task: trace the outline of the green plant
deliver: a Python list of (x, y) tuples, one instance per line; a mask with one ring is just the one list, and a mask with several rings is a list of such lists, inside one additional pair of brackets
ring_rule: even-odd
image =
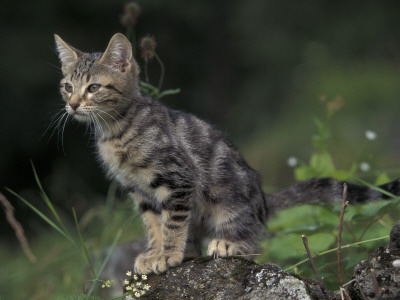
[(56, 223), (54, 222), (32, 204), (14, 191), (8, 188), (6, 190), (23, 202), (37, 214), (49, 225), (70, 242), (74, 247), (76, 251), (85, 258), (85, 261), (90, 270), (93, 279), (88, 281), (94, 282), (85, 296), (90, 297), (94, 291), (101, 275), (111, 256), (111, 255), (121, 236), (122, 232), (121, 230), (117, 231), (109, 251), (100, 267), (96, 270), (89, 255), (88, 248), (83, 238), (74, 207), (72, 211), (77, 231), (79, 238), (79, 242), (73, 237), (61, 219), (54, 206), (44, 190), (32, 161), (31, 163), (35, 179), (40, 191), (40, 194), (56, 221)]
[[(327, 119), (324, 123), (319, 118), (314, 118), (314, 122), (317, 128), (317, 134), (313, 135), (312, 140), (315, 151), (311, 156), (309, 163), (301, 162), (297, 165), (298, 159), (293, 157), (288, 160), (288, 164), (296, 167), (294, 171), (296, 179), (300, 181), (314, 177), (332, 177), (338, 180), (353, 180), (382, 192), (391, 197), (393, 201), (384, 201), (359, 205), (349, 205), (344, 215), (342, 238), (342, 251), (341, 259), (345, 280), (349, 280), (353, 273), (354, 266), (361, 260), (367, 258), (370, 250), (387, 243), (390, 230), (395, 222), (398, 221), (400, 198), (383, 191), (376, 186), (361, 179), (357, 175), (363, 175), (371, 170), (362, 170), (357, 174), (359, 163), (354, 163), (347, 169), (338, 169), (335, 165), (332, 154), (328, 150), (333, 135), (329, 123), (341, 104), (335, 106), (327, 102)], [(340, 204), (331, 204), (321, 203), (290, 208), (279, 213), (271, 219), (268, 225), (270, 237), (262, 242), (263, 255), (257, 261), (270, 261), (279, 262), (284, 269), (306, 277), (314, 277), (308, 261), (301, 236), (306, 235), (309, 240), (309, 247), (319, 273), (324, 279), (324, 283), (329, 289), (336, 290), (339, 285), (336, 259)], [(374, 183), (379, 184), (390, 181), (386, 172), (379, 172)], [(371, 131), (366, 131), (366, 138), (373, 140), (377, 135)], [(329, 107), (335, 107), (334, 111), (330, 110)]]

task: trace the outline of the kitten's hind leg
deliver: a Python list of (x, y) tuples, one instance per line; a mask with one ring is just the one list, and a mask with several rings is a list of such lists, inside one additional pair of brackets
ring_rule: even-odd
[(251, 254), (256, 254), (258, 241), (264, 225), (256, 218), (252, 212), (250, 207), (241, 207), (241, 209), (236, 210), (219, 208), (214, 210), (216, 213), (212, 217), (210, 226), (212, 226), (214, 233), (214, 239), (211, 240), (208, 246), (207, 255), (215, 258), (222, 257), (240, 255), (245, 255), (245, 258), (250, 259), (254, 258)]
[(238, 244), (240, 243), (231, 242), (227, 240), (223, 239), (212, 239), (208, 246), (207, 255), (209, 256), (213, 256), (214, 258), (230, 256), (241, 255), (243, 250), (242, 250), (240, 245)]
[(195, 224), (192, 219), (191, 225), (190, 223), (189, 227), (188, 234), (184, 256), (186, 258), (192, 258), (201, 256), (202, 252), (202, 243), (204, 232), (204, 228), (203, 228), (197, 224)]

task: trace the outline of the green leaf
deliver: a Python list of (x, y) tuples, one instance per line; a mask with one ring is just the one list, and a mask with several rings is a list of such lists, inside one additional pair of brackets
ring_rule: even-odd
[(390, 178), (388, 176), (386, 172), (381, 172), (383, 173), (380, 173), (375, 182), (375, 185), (379, 185), (384, 184), (390, 182)]
[(333, 163), (331, 155), (326, 151), (322, 151), (324, 152), (314, 153), (312, 156), (310, 160), (310, 167), (315, 170), (315, 171), (318, 175), (319, 176), (329, 176), (335, 171), (335, 167)]
[(346, 257), (348, 257), (348, 261), (345, 267), (345, 270), (348, 270), (352, 272), (354, 267), (362, 260), (367, 258), (368, 257), (367, 252), (361, 252), (359, 253), (352, 253), (351, 255), (347, 256), (346, 254)]
[(177, 94), (181, 92), (181, 89), (177, 88), (178, 89), (171, 89), (165, 90), (158, 95), (158, 99), (160, 99), (165, 96), (170, 95), (172, 95)]
[(313, 253), (319, 253), (328, 249), (335, 243), (336, 239), (333, 235), (325, 233), (317, 233), (312, 235), (308, 236), (309, 244), (310, 251)]
[(295, 178), (297, 181), (301, 181), (312, 178), (317, 176), (317, 175), (313, 169), (304, 163), (300, 162), (300, 166), (294, 169), (294, 172)]
[(317, 127), (318, 131), (318, 134), (312, 136), (312, 142), (313, 146), (320, 149), (324, 149), (328, 146), (328, 142), (331, 137), (331, 133), (329, 127), (324, 125), (318, 118), (313, 118), (314, 122)]
[[(300, 234), (286, 234), (284, 235), (280, 235), (272, 239), (270, 244), (268, 248), (269, 250), (269, 254), (272, 259), (278, 259), (299, 258), (304, 257), (305, 251)], [(282, 251), (283, 248), (286, 251)]]
[(394, 211), (398, 210), (400, 202), (399, 200), (394, 200), (387, 202), (387, 204), (382, 206), (376, 213), (376, 215), (381, 216), (386, 215), (384, 214), (390, 213)]

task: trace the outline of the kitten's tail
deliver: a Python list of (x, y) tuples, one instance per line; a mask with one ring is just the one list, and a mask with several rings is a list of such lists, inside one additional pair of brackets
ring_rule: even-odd
[[(282, 209), (302, 204), (307, 204), (321, 202), (339, 203), (342, 201), (343, 187), (344, 181), (337, 181), (331, 178), (316, 178), (297, 183), (279, 192), (265, 196), (269, 214), (274, 213)], [(391, 197), (379, 191), (367, 186), (358, 185), (346, 182), (347, 184), (347, 200), (351, 204), (370, 202), (382, 199), (391, 199)], [(400, 179), (395, 179), (397, 180), (378, 186), (379, 188), (397, 196), (400, 195)]]

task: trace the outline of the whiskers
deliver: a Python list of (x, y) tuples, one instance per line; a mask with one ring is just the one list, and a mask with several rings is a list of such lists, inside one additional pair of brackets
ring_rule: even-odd
[[(121, 131), (122, 129), (117, 119), (109, 113), (98, 108), (96, 108), (96, 110), (104, 114), (105, 114), (111, 118), (119, 128)], [(118, 114), (118, 115), (122, 117), (116, 110), (112, 108), (112, 110)], [(104, 121), (105, 123), (106, 121), (100, 116), (102, 115), (98, 114), (100, 118), (101, 117)], [(108, 127), (108, 122), (107, 125)], [(110, 131), (111, 133), (111, 128)]]
[(58, 134), (57, 143), (58, 144), (60, 140), (60, 135), (61, 137), (61, 144), (63, 152), (65, 155), (64, 144), (64, 133), (66, 124), (69, 118), (69, 115), (65, 108), (63, 107), (51, 117), (49, 125), (47, 127), (41, 137), (42, 138), (44, 137), (46, 133), (51, 131), (49, 139), (50, 140), (57, 130)]
[[(94, 107), (88, 112), (88, 116), (90, 120), (89, 124), (90, 134), (95, 136), (95, 139), (100, 138), (104, 138), (113, 134), (113, 132), (117, 129), (117, 131), (122, 129), (119, 122), (112, 114), (96, 107)], [(110, 123), (110, 118), (114, 122)], [(115, 128), (115, 126), (119, 128)]]
[[(86, 134), (89, 133), (89, 136), (95, 140), (98, 139), (102, 139), (113, 134), (116, 131), (122, 131), (122, 127), (116, 117), (114, 117), (118, 115), (122, 117), (114, 108), (111, 113), (96, 107), (86, 107), (83, 111), (79, 111), (80, 117), (84, 114), (87, 120), (86, 125)], [(42, 139), (49, 131), (50, 133), (49, 141), (57, 131), (57, 144), (59, 144), (61, 139), (61, 145), (63, 153), (65, 154), (64, 143), (64, 134), (67, 123), (69, 119), (75, 119), (69, 117), (71, 116), (66, 110), (64, 105), (63, 108), (57, 111), (51, 118), (49, 124), (45, 130), (41, 137)]]

